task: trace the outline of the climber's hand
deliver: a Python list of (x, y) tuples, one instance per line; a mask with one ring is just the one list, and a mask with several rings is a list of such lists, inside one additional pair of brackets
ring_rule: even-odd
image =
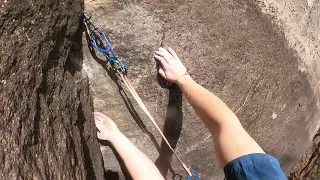
[(186, 72), (186, 68), (185, 67), (179, 59), (175, 52), (170, 48), (165, 49), (163, 48), (159, 48), (159, 50), (155, 52), (155, 53), (154, 57), (160, 62), (161, 66), (159, 69), (159, 74), (165, 78), (167, 80), (174, 83), (177, 83), (179, 79), (183, 76), (187, 74)]
[(110, 118), (103, 114), (98, 112), (94, 112), (94, 118), (96, 127), (98, 131), (97, 132), (97, 137), (101, 140), (107, 140), (112, 142), (113, 138), (118, 134), (120, 133), (120, 132), (116, 125)]

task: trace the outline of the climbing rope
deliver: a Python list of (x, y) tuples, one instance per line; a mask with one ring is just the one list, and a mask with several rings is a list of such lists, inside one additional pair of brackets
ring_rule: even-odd
[[(184, 169), (187, 172), (188, 176), (188, 180), (191, 180), (191, 176), (195, 176), (195, 180), (198, 180), (198, 176), (191, 172), (178, 156), (157, 124), (149, 111), (131, 84), (127, 77), (127, 67), (122, 64), (119, 60), (107, 38), (105, 34), (97, 29), (90, 21), (90, 17), (91, 18), (88, 14), (84, 14), (84, 18), (83, 22), (84, 22), (86, 28), (86, 32), (90, 40), (90, 43), (93, 47), (104, 55), (110, 64), (116, 71), (120, 76), (125, 85), (136, 101), (151, 121), (158, 131), (163, 139)], [(96, 42), (101, 40), (101, 38), (104, 42), (104, 45), (100, 45)]]

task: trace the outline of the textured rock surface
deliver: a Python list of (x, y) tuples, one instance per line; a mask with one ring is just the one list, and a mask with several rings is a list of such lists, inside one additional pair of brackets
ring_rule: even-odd
[(101, 179), (103, 175), (101, 156), (98, 143), (95, 137), (95, 129), (91, 119), (92, 101), (87, 78), (81, 74), (82, 54), (81, 34), (79, 23), (83, 9), (83, 1), (67, 0), (62, 2), (56, 1), (25, 1), (16, 0), (12, 1), (1, 1), (0, 24), (0, 115), (1, 119), (0, 128), (0, 179)]
[[(312, 72), (308, 73), (310, 81), (314, 84), (319, 84), (319, 72), (320, 64), (319, 60), (320, 56), (320, 48), (319, 44), (320, 40), (320, 0), (305, 0), (301, 1), (291, 0), (257, 0), (263, 12), (273, 16), (274, 18), (274, 22), (282, 28), (290, 47), (292, 47), (297, 52), (300, 59), (299, 65), (299, 69), (302, 71)], [(317, 85), (315, 88), (318, 90)]]
[(298, 179), (309, 179), (314, 180), (319, 179), (320, 175), (320, 133), (318, 132), (314, 138), (311, 144), (311, 145), (301, 159), (292, 170), (290, 174), (289, 179), (295, 180)]
[[(157, 49), (161, 43), (165, 43), (176, 50), (194, 78), (198, 82), (222, 98), (236, 113), (247, 130), (267, 152), (279, 158), (283, 168), (287, 173), (297, 161), (308, 146), (319, 123), (318, 95), (317, 90), (318, 80), (316, 58), (306, 60), (304, 54), (293, 47), (283, 27), (279, 28), (278, 23), (281, 19), (264, 13), (261, 1), (228, 0), (224, 1), (174, 1), (164, 0), (158, 1), (150, 0), (131, 1), (101, 0), (97, 1), (85, 0), (86, 11), (93, 14), (93, 22), (107, 33), (117, 52), (129, 69), (129, 76), (140, 95), (151, 111), (158, 123), (162, 127), (184, 162), (204, 179), (222, 179), (223, 175), (215, 157), (211, 137), (186, 101), (175, 86), (167, 89), (161, 87), (157, 81), (156, 64), (153, 58), (153, 51)], [(104, 68), (98, 57), (94, 58), (86, 48), (84, 54), (84, 68), (88, 74), (93, 92), (95, 109), (104, 112), (114, 119), (122, 131), (145, 153), (155, 162), (165, 176), (170, 179), (173, 173), (177, 173), (186, 178), (183, 170), (175, 159), (171, 155), (163, 144), (155, 129), (131, 98), (118, 80), (108, 68)], [(120, 167), (111, 149), (107, 147), (102, 147), (106, 167), (114, 179), (123, 179)], [(300, 66), (305, 62), (309, 62), (310, 66)], [(314, 14), (309, 16), (316, 19), (319, 14)], [(316, 49), (309, 48), (310, 52), (317, 53)], [(297, 37), (302, 37), (301, 33), (296, 33)], [(307, 45), (303, 42), (297, 46)], [(299, 24), (298, 20), (291, 23)]]
[[(258, 0), (260, 6), (262, 11), (273, 16), (274, 18), (274, 22), (282, 28), (289, 43), (289, 46), (296, 50), (300, 59), (299, 68), (301, 71), (308, 72), (308, 78), (313, 86), (316, 97), (319, 92), (318, 83), (319, 85), (320, 45), (319, 47), (320, 39), (320, 0), (314, 0), (301, 1), (287, 0), (275, 1), (273, 0)], [(319, 134), (318, 132), (314, 138), (315, 131), (319, 128), (319, 123), (308, 127), (309, 135), (309, 140), (313, 139), (310, 146), (301, 159), (291, 171), (290, 176), (291, 179), (319, 179), (320, 175), (319, 167), (320, 163), (319, 156), (320, 151), (319, 150), (320, 145), (319, 140)]]

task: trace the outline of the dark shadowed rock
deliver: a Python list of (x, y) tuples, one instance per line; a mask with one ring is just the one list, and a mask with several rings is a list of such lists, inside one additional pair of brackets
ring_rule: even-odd
[(292, 170), (290, 174), (289, 179), (293, 180), (304, 179), (309, 179), (313, 180), (319, 179), (320, 175), (320, 132), (318, 132), (314, 138), (310, 146), (302, 157), (301, 159)]
[(101, 179), (103, 175), (101, 156), (98, 143), (95, 137), (95, 129), (91, 118), (92, 108), (92, 102), (87, 78), (81, 74), (82, 55), (81, 32), (79, 25), (83, 11), (83, 1), (70, 0), (62, 1), (27, 1), (16, 0), (12, 1), (1, 1), (0, 24), (0, 115), (1, 119), (0, 126), (0, 179)]

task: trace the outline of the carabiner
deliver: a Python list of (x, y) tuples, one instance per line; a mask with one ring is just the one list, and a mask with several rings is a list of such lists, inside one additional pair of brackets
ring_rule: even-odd
[[(110, 64), (117, 72), (126, 73), (127, 73), (127, 67), (122, 64), (121, 63), (118, 59), (118, 58), (107, 38), (105, 34), (106, 33), (104, 33), (100, 31), (90, 22), (91, 16), (87, 15), (89, 14), (84, 14), (84, 17), (83, 22), (85, 26), (86, 30), (86, 32), (90, 40), (90, 44), (97, 50), (105, 56), (107, 60)], [(105, 47), (101, 46), (97, 43), (97, 40), (101, 40), (98, 42), (104, 42)]]

